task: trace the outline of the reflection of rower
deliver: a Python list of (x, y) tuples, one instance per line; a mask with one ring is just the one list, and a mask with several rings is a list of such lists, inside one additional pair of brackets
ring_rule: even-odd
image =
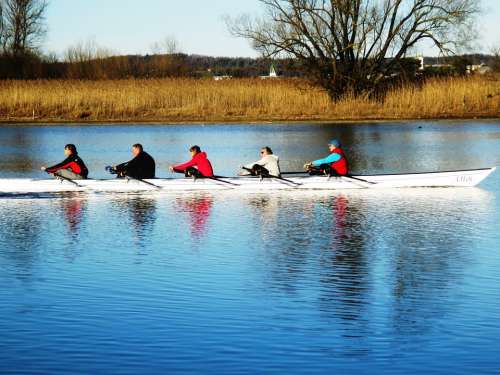
[(205, 234), (208, 220), (209, 219), (213, 202), (212, 201), (212, 196), (203, 195), (199, 196), (191, 196), (179, 198), (175, 203), (176, 207), (176, 210), (179, 209), (187, 213), (189, 217), (189, 222), (191, 233), (194, 238), (198, 238)]
[(184, 173), (186, 177), (214, 177), (213, 169), (211, 164), (207, 157), (206, 152), (202, 152), (199, 146), (195, 145), (190, 148), (189, 150), (193, 159), (185, 163), (173, 166), (170, 166), (170, 171), (178, 173)]
[(330, 153), (327, 157), (313, 161), (304, 165), (304, 168), (309, 171), (309, 175), (339, 175), (344, 176), (348, 174), (348, 162), (346, 157), (342, 149), (339, 141), (334, 139), (330, 141), (328, 145), (329, 147)]
[(83, 214), (85, 207), (85, 201), (76, 198), (62, 201), (62, 206), (66, 219), (70, 233), (75, 236), (77, 235), (80, 224), (82, 220)]
[(116, 171), (118, 177), (124, 177), (126, 176), (137, 179), (151, 179), (155, 178), (155, 161), (148, 153), (143, 150), (143, 146), (140, 144), (134, 144), (132, 147), (132, 151), (133, 159), (125, 163), (120, 164), (111, 168), (115, 173)]
[(73, 180), (77, 180), (86, 179), (88, 175), (88, 170), (83, 161), (79, 156), (77, 152), (76, 146), (73, 144), (67, 144), (64, 149), (64, 153), (66, 157), (66, 159), (60, 163), (49, 167), (41, 167), (41, 171), (42, 170), (48, 173), (54, 174), (55, 177), (59, 176), (66, 179)]
[(245, 175), (260, 176), (269, 176), (280, 177), (281, 175), (279, 164), (279, 157), (273, 154), (272, 150), (267, 146), (262, 148), (260, 152), (261, 158), (260, 160), (253, 162), (241, 167), (246, 171), (239, 174), (243, 176)]

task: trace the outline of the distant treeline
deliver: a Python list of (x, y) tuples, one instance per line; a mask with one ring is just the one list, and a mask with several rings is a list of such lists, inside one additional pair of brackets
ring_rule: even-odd
[(175, 54), (153, 55), (137, 55), (98, 57), (92, 57), (86, 58), (81, 56), (62, 62), (54, 58), (44, 58), (34, 55), (17, 56), (7, 55), (0, 56), (0, 79), (111, 79), (144, 78), (188, 77), (210, 77), (216, 75), (225, 75), (244, 78), (268, 75), (272, 63), (280, 75), (288, 77), (303, 77), (303, 71), (296, 60), (286, 59), (275, 61), (259, 58), (247, 58), (213, 57), (177, 53)]
[[(0, 79), (89, 79), (93, 80), (108, 79), (185, 77), (210, 77), (216, 75), (224, 75), (239, 78), (257, 77), (269, 74), (270, 66), (273, 65), (280, 76), (289, 77), (305, 77), (305, 71), (298, 61), (293, 59), (284, 59), (272, 60), (261, 58), (215, 57), (177, 53), (171, 54), (112, 56), (94, 56), (90, 54), (75, 52), (66, 56), (65, 61), (60, 61), (54, 57), (41, 57), (36, 54), (26, 54), (18, 55), (8, 54), (0, 55)], [(499, 58), (495, 56), (475, 54), (469, 55), (436, 58), (426, 57), (425, 63), (431, 65), (449, 65), (448, 69), (444, 69), (440, 72), (434, 69), (433, 74), (438, 75), (446, 74), (450, 75), (465, 74), (467, 65), (485, 63), (496, 70), (500, 70)], [(403, 73), (410, 77), (416, 74), (418, 66), (418, 60), (408, 58), (403, 65), (396, 68), (395, 74)]]

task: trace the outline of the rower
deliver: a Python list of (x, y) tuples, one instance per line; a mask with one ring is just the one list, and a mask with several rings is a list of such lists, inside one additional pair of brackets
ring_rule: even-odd
[(202, 152), (199, 146), (195, 145), (189, 149), (192, 158), (188, 162), (174, 166), (170, 166), (169, 171), (179, 173), (184, 173), (186, 177), (214, 177), (213, 169), (211, 164), (207, 157), (206, 152)]
[(239, 176), (246, 176), (248, 175), (266, 177), (271, 176), (276, 177), (280, 177), (281, 175), (279, 164), (279, 157), (273, 154), (271, 148), (266, 146), (261, 149), (260, 152), (261, 157), (259, 160), (240, 167), (245, 170), (245, 172), (241, 172)]
[(79, 156), (75, 144), (67, 144), (64, 148), (64, 152), (66, 159), (60, 163), (49, 167), (41, 166), (41, 170), (53, 175), (57, 178), (58, 176), (64, 178), (73, 180), (77, 180), (86, 179), (88, 176), (88, 170), (83, 161)]
[(155, 161), (148, 153), (144, 151), (142, 144), (137, 143), (132, 146), (132, 152), (133, 158), (129, 161), (115, 166), (111, 168), (115, 173), (116, 171), (118, 177), (129, 177), (137, 179), (155, 179)]
[(341, 144), (338, 140), (334, 139), (328, 143), (330, 153), (327, 157), (310, 162), (305, 164), (304, 167), (308, 171), (310, 175), (321, 175), (326, 174), (330, 176), (336, 176), (334, 175), (345, 176), (348, 174), (348, 162), (346, 157), (341, 147)]

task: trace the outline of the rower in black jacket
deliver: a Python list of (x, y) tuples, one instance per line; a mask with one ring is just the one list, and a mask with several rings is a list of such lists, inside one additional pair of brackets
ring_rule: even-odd
[(143, 146), (140, 144), (134, 144), (132, 147), (132, 153), (134, 158), (128, 162), (117, 165), (113, 168), (116, 172), (119, 177), (123, 177), (127, 176), (138, 179), (150, 179), (155, 178), (155, 161), (148, 153), (143, 150)]

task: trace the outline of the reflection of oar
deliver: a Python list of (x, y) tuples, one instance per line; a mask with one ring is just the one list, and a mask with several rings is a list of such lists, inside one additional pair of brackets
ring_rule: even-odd
[[(261, 175), (263, 174), (259, 175), (263, 178), (272, 178), (276, 179), (281, 182), (281, 181), (285, 182), (289, 184), (294, 184), (292, 185), (299, 186), (303, 184), (299, 183), (298, 183), (288, 179), (282, 177), (269, 174), (265, 175)], [(243, 167), (241, 168), (249, 172), (254, 173), (253, 170), (245, 167)]]
[[(129, 180), (134, 180), (151, 186), (157, 189), (161, 190), (162, 188), (162, 187), (142, 179), (136, 178), (125, 174), (124, 177), (128, 179)], [(116, 169), (110, 166), (106, 166), (105, 169), (107, 171), (111, 173), (109, 174), (115, 174), (117, 173)]]

